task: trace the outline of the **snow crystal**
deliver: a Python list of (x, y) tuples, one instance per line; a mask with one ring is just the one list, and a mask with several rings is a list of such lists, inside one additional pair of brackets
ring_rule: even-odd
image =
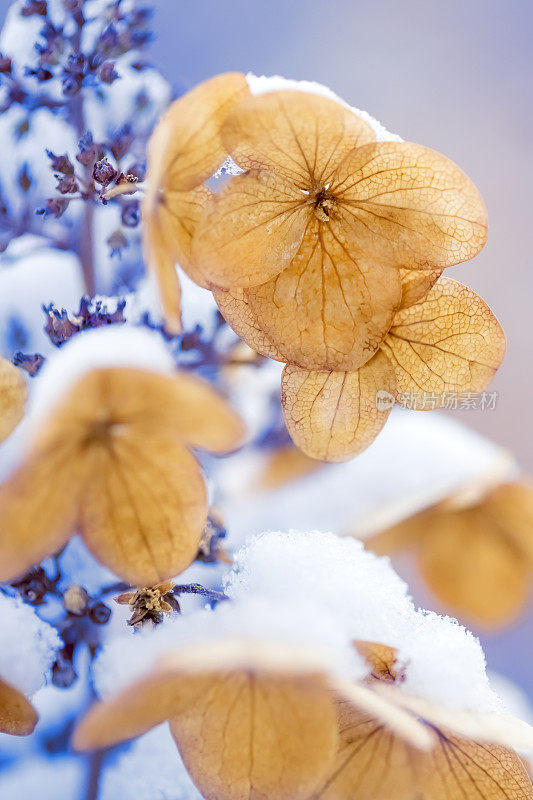
[(367, 112), (350, 105), (327, 87), (319, 83), (305, 80), (293, 80), (278, 76), (257, 76), (249, 72), (246, 77), (251, 92), (255, 95), (277, 91), (301, 91), (320, 95), (339, 103), (350, 110), (369, 124), (376, 134), (377, 141), (402, 141), (400, 136), (390, 132), (378, 121)]
[(417, 610), (407, 593), (408, 587), (394, 572), (387, 558), (380, 558), (364, 550), (360, 542), (322, 533), (269, 532), (254, 538), (236, 555), (234, 572), (227, 579), (227, 593), (244, 607), (258, 598), (275, 603), (284, 600), (288, 615), (293, 604), (310, 597), (322, 611), (329, 612), (338, 625), (343, 625), (347, 641), (361, 640), (379, 642), (397, 648), (399, 661), (405, 665), (406, 679), (402, 686), (406, 691), (455, 709), (495, 710), (499, 702), (490, 688), (485, 669), (485, 658), (478, 640), (455, 620), (429, 612)]
[(26, 235), (13, 241), (0, 257), (0, 348), (3, 355), (9, 358), (18, 350), (26, 352), (39, 352), (44, 355), (56, 350), (43, 330), (46, 320), (41, 306), (51, 304), (73, 310), (77, 308), (80, 298), (84, 291), (79, 260), (73, 253), (56, 250), (48, 245), (45, 238)]
[(250, 494), (249, 488), (264, 465), (263, 456), (237, 455), (221, 463), (217, 479), (223, 498), (221, 503), (232, 546), (240, 544), (249, 536), (267, 530), (291, 529), (302, 530), (315, 529), (363, 538), (454, 494), (471, 484), (487, 485), (510, 478), (516, 473), (516, 465), (506, 451), (452, 419), (437, 413), (427, 414), (395, 409), (384, 429), (369, 448), (349, 463), (321, 465), (313, 472), (273, 490)]
[(118, 800), (122, 798), (134, 798), (140, 800), (201, 800), (202, 796), (195, 787), (187, 773), (169, 729), (166, 724), (154, 729), (134, 742), (126, 752), (119, 754), (115, 761), (106, 768), (101, 778), (98, 800)]
[(54, 628), (39, 619), (34, 610), (19, 598), (13, 598), (0, 593), (0, 677), (17, 688), (26, 695), (31, 695), (42, 686), (55, 659), (55, 655), (61, 644), (60, 640)]

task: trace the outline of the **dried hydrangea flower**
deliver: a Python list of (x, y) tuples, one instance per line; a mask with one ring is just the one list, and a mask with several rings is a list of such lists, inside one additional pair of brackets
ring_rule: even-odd
[(295, 442), (308, 456), (329, 461), (343, 461), (351, 458), (371, 444), (385, 423), (395, 401), (402, 403), (408, 398), (432, 396), (431, 408), (442, 407), (452, 393), (479, 392), (486, 388), (503, 359), (505, 348), (505, 338), (499, 323), (486, 303), (471, 290), (454, 280), (442, 276), (424, 298), (396, 312), (389, 330), (375, 356), (358, 370), (346, 372), (304, 369), (292, 364), (286, 365), (282, 379), (282, 404), (288, 431)]
[(24, 416), (28, 396), (26, 384), (21, 371), (10, 362), (0, 357), (0, 442), (4, 441), (12, 432)]
[(460, 496), (443, 501), (375, 535), (368, 540), (367, 547), (381, 554), (391, 554), (407, 550), (416, 553), (421, 574), (435, 595), (446, 609), (462, 617), (466, 617), (484, 627), (497, 627), (513, 621), (525, 607), (533, 582), (533, 487), (525, 482), (509, 482), (497, 486), (464, 503)]
[[(399, 268), (438, 270), (474, 257), (486, 240), (486, 214), (480, 194), (465, 174), (447, 158), (425, 147), (403, 142), (377, 142), (373, 128), (363, 119), (334, 100), (303, 92), (282, 91), (242, 99), (223, 124), (221, 138), (232, 159), (246, 172), (229, 180), (229, 184), (209, 200), (199, 220), (193, 242), (193, 254), (210, 284), (230, 291), (240, 289), (257, 325), (286, 361), (310, 369), (354, 370), (366, 362), (377, 349), (402, 298)], [(228, 323), (237, 330), (241, 320), (227, 313)]]
[(0, 487), (0, 580), (13, 580), (34, 564), (58, 550), (78, 528), (89, 551), (123, 580), (133, 585), (151, 586), (166, 580), (186, 569), (197, 554), (207, 516), (206, 489), (200, 468), (190, 448), (196, 447), (220, 453), (234, 449), (243, 437), (243, 423), (229, 405), (204, 382), (187, 374), (166, 375), (135, 368), (104, 368), (92, 370), (79, 379), (41, 422), (28, 455), (7, 482)]
[(201, 283), (201, 279), (191, 260), (191, 240), (197, 220), (210, 193), (204, 182), (216, 172), (226, 158), (226, 152), (220, 138), (220, 126), (233, 106), (248, 89), (244, 75), (237, 73), (225, 73), (203, 83), (172, 104), (161, 120), (150, 139), (148, 150), (147, 192), (143, 206), (144, 240), (147, 262), (157, 281), (167, 329), (174, 334), (181, 331), (180, 310), (180, 288), (175, 269), (176, 262), (196, 280)]
[[(360, 652), (369, 661), (370, 675), (364, 683), (352, 684), (332, 678), (324, 669), (324, 664), (304, 648), (236, 641), (191, 646), (166, 657), (148, 674), (115, 696), (94, 706), (75, 731), (74, 746), (81, 750), (102, 748), (141, 734), (167, 719), (187, 770), (206, 800), (237, 800), (267, 797), (271, 800), (381, 800), (412, 797), (418, 788), (421, 798), (434, 797), (438, 780), (445, 780), (449, 793), (440, 796), (455, 798), (459, 788), (474, 778), (481, 788), (489, 787), (491, 800), (508, 797), (524, 799), (533, 797), (531, 783), (519, 758), (505, 744), (531, 742), (532, 730), (525, 723), (505, 715), (452, 712), (405, 694), (394, 684), (402, 682), (402, 670), (395, 665), (395, 650), (368, 642), (359, 643)], [(446, 772), (445, 749), (449, 748), (463, 764), (466, 772), (458, 777)], [(473, 733), (482, 743), (472, 740)]]
[(4, 733), (12, 735), (25, 736), (32, 733), (38, 721), (38, 716), (36, 711), (24, 694), (14, 687), (0, 678), (0, 733)]

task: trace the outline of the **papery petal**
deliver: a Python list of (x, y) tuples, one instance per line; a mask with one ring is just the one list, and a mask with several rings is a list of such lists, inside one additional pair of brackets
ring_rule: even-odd
[(394, 682), (398, 676), (397, 659), (397, 650), (381, 643), (366, 641), (356, 641), (355, 644), (356, 649), (365, 659), (371, 670), (371, 677), (377, 680), (391, 681)]
[[(391, 331), (382, 344), (382, 349), (390, 359), (396, 373), (398, 394), (407, 393), (414, 396), (421, 393), (479, 392), (490, 383), (505, 354), (505, 336), (497, 320), (486, 303), (469, 288), (449, 278), (441, 278), (423, 300), (397, 313)], [(433, 408), (447, 401), (444, 397), (435, 401)]]
[(147, 182), (150, 191), (172, 189), (182, 191), (194, 188), (211, 176), (225, 160), (227, 154), (220, 138), (220, 128), (228, 114), (236, 103), (249, 92), (245, 77), (242, 73), (233, 72), (218, 75), (200, 84), (173, 103), (162, 117), (148, 144), (148, 159)]
[(31, 455), (0, 488), (0, 580), (7, 582), (19, 577), (33, 565), (60, 549), (70, 537), (76, 524), (79, 499), (84, 489), (86, 479), (90, 469), (90, 462), (73, 442), (55, 442)]
[(406, 308), (423, 299), (440, 277), (442, 274), (443, 270), (432, 270), (410, 269), (403, 268), (399, 269), (402, 286), (401, 308)]
[(502, 484), (494, 489), (485, 496), (478, 507), (485, 520), (489, 520), (501, 531), (505, 531), (509, 539), (510, 544), (519, 550), (525, 557), (529, 566), (533, 567), (533, 485), (530, 480), (521, 482), (514, 482)]
[(301, 478), (322, 467), (320, 462), (307, 456), (293, 445), (289, 444), (285, 446), (274, 449), (267, 455), (266, 462), (254, 486), (257, 490), (271, 490)]
[(374, 263), (361, 256), (354, 257), (342, 240), (343, 231), (335, 223), (322, 224), (315, 220), (309, 226), (300, 250), (290, 265), (275, 278), (260, 286), (246, 290), (245, 298), (258, 326), (280, 351), (287, 361), (308, 369), (354, 370), (369, 360), (376, 351), (390, 327), (401, 297), (401, 284), (397, 271)]
[(378, 434), (385, 423), (392, 407), (395, 388), (394, 374), (386, 358), (380, 352), (356, 372), (333, 372), (305, 370), (290, 364), (285, 367), (282, 378), (282, 407), (287, 428), (295, 444), (311, 457), (328, 461), (346, 461), (368, 447)]
[(305, 92), (291, 91), (280, 91), (245, 98), (236, 106), (223, 125), (222, 136), (225, 146), (235, 162), (245, 170), (265, 168), (281, 176), (303, 190), (309, 190), (309, 183), (327, 183), (336, 167), (353, 148), (375, 141), (375, 134), (370, 125), (351, 111), (333, 100)]
[(21, 371), (10, 362), (0, 357), (0, 442), (2, 442), (8, 437), (24, 416), (28, 393), (26, 385)]
[(425, 534), (418, 543), (418, 549), (421, 573), (431, 589), (445, 608), (461, 617), (466, 617), (488, 627), (502, 625), (515, 618), (525, 606), (531, 587), (531, 568), (523, 553), (494, 521), (486, 517), (478, 507), (456, 511), (428, 512), (425, 517)]
[(311, 212), (305, 202), (305, 198), (294, 189), (287, 189), (279, 178), (268, 172), (255, 170), (246, 174), (234, 176), (220, 192), (212, 195), (199, 220), (193, 242), (193, 260), (199, 264), (208, 281), (213, 285), (228, 288), (254, 286), (265, 282), (287, 267), (298, 250)]
[(286, 361), (285, 356), (272, 343), (260, 328), (252, 312), (246, 297), (245, 290), (237, 288), (231, 290), (227, 290), (217, 287), (213, 287), (213, 295), (220, 311), (227, 323), (240, 338), (251, 348), (256, 352), (277, 361)]
[(482, 198), (474, 185), (460, 168), (444, 156), (426, 147), (406, 142), (382, 142), (364, 146), (351, 152), (337, 170), (331, 181), (331, 192), (340, 197), (346, 220), (351, 225), (353, 245), (384, 263), (397, 267), (442, 268), (468, 260), (477, 254), (486, 242), (486, 213)]
[(85, 544), (95, 557), (125, 581), (133, 585), (151, 586), (179, 574), (191, 564), (197, 554), (207, 517), (207, 493), (200, 469), (195, 459), (178, 440), (157, 433), (129, 431), (101, 444), (93, 443), (91, 448), (94, 461), (90, 480), (81, 500), (80, 528)]
[(164, 229), (158, 216), (151, 217), (145, 214), (143, 241), (144, 256), (151, 273), (155, 280), (166, 329), (169, 333), (177, 335), (182, 331), (181, 316), (181, 290), (173, 255), (173, 249), (169, 246)]
[(20, 691), (6, 682), (0, 679), (0, 733), (21, 736), (25, 736), (32, 733), (38, 721), (38, 714), (32, 705)]

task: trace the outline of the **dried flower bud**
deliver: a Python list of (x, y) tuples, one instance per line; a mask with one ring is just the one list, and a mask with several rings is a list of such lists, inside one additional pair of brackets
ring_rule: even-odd
[(72, 163), (67, 155), (56, 156), (52, 151), (48, 150), (46, 152), (48, 156), (51, 161), (51, 166), (54, 171), (67, 175), (74, 173), (74, 167)]
[(78, 144), (79, 152), (76, 157), (77, 161), (86, 167), (91, 166), (98, 160), (99, 154), (99, 147), (94, 143), (92, 135), (89, 131), (80, 140)]
[(67, 59), (66, 70), (75, 76), (83, 76), (85, 68), (85, 57), (83, 53), (78, 52), (70, 53)]
[(78, 676), (70, 659), (61, 653), (60, 653), (52, 669), (52, 683), (59, 688), (69, 688), (77, 680)]
[(0, 53), (0, 74), (11, 74), (12, 70), (12, 62), (10, 58)]
[(109, 621), (111, 614), (111, 610), (108, 606), (101, 602), (97, 602), (90, 608), (89, 612), (89, 616), (92, 621), (96, 624), (105, 624)]
[(135, 201), (124, 204), (121, 216), (122, 223), (129, 228), (134, 228), (139, 224), (140, 218), (139, 202)]
[(70, 194), (75, 193), (79, 191), (79, 186), (77, 181), (74, 175), (66, 175), (57, 183), (56, 189), (62, 194)]
[(17, 590), (24, 601), (32, 605), (42, 605), (45, 597), (47, 593), (55, 588), (54, 583), (51, 581), (42, 567), (36, 567), (30, 571), (20, 579), (11, 584)]
[(98, 76), (102, 82), (109, 85), (111, 84), (120, 77), (113, 63), (109, 61), (106, 61), (99, 67), (98, 72)]
[(98, 40), (97, 45), (99, 52), (104, 53), (111, 53), (116, 49), (119, 42), (119, 36), (115, 27), (110, 23), (104, 30)]
[(45, 217), (52, 216), (56, 218), (60, 218), (68, 207), (70, 201), (66, 198), (49, 198), (46, 202), (46, 206), (37, 210), (36, 213)]
[(121, 229), (115, 231), (110, 235), (106, 241), (109, 246), (111, 250), (111, 256), (116, 255), (120, 255), (123, 250), (128, 247), (128, 240)]
[(66, 74), (62, 82), (62, 86), (63, 94), (67, 97), (71, 97), (76, 95), (80, 91), (81, 87), (81, 80), (77, 77), (70, 74)]
[(95, 163), (92, 174), (95, 181), (103, 186), (107, 186), (111, 182), (117, 177), (117, 172), (107, 158), (103, 158)]
[(47, 315), (47, 320), (44, 329), (50, 340), (55, 346), (60, 346), (81, 329), (77, 319), (72, 320), (64, 309), (60, 310), (51, 304), (48, 306), (43, 306), (43, 310)]
[(117, 161), (123, 158), (130, 149), (132, 145), (134, 137), (130, 125), (124, 125), (115, 134), (110, 144), (110, 149), (114, 157)]
[(63, 604), (65, 609), (70, 613), (79, 616), (83, 615), (87, 609), (90, 598), (89, 594), (84, 587), (77, 585), (71, 585), (65, 592), (63, 596)]
[(19, 173), (18, 178), (18, 183), (20, 187), (23, 192), (28, 192), (31, 186), (32, 182), (32, 178), (29, 172), (28, 164), (24, 163)]
[(146, 172), (146, 162), (134, 162), (127, 170), (127, 177), (131, 176), (136, 178), (138, 182), (142, 182), (145, 180)]
[(13, 357), (12, 361), (14, 365), (25, 370), (33, 378), (39, 371), (45, 359), (40, 353), (32, 354), (25, 354), (21, 352), (17, 352)]
[(46, 0), (29, 0), (26, 4), (21, 10), (20, 14), (24, 17), (29, 17), (34, 15), (47, 16), (47, 4)]

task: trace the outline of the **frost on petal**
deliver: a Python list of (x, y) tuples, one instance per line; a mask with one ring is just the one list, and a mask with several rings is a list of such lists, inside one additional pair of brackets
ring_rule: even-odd
[(32, 733), (38, 720), (38, 716), (36, 711), (24, 695), (17, 689), (4, 681), (0, 677), (0, 733), (5, 733), (20, 736), (25, 736)]
[(423, 299), (408, 308), (402, 309), (396, 314), (392, 328), (382, 345), (383, 352), (388, 356), (396, 374), (398, 394), (434, 393), (475, 391), (481, 391), (490, 383), (503, 358), (505, 351), (505, 336), (497, 320), (485, 302), (471, 290), (458, 282), (448, 278), (441, 278)]
[(0, 358), (0, 442), (3, 442), (11, 433), (21, 420), (24, 415), (27, 399), (27, 388), (21, 371), (7, 360)]
[(402, 286), (401, 308), (406, 308), (423, 299), (441, 276), (443, 270), (422, 270), (402, 268), (399, 269)]
[(221, 125), (235, 103), (249, 91), (243, 74), (235, 72), (221, 74), (202, 83), (173, 103), (162, 117), (149, 142), (147, 182), (151, 193), (169, 189), (184, 191), (196, 187), (212, 175), (224, 161), (226, 154), (220, 136)]
[(193, 242), (193, 257), (211, 284), (227, 288), (254, 286), (265, 282), (287, 267), (298, 250), (303, 237), (309, 214), (303, 195), (291, 187), (287, 188), (277, 176), (262, 170), (253, 170), (245, 174), (233, 177), (227, 186), (210, 198), (199, 220)]
[(172, 577), (186, 569), (196, 556), (207, 517), (206, 488), (197, 462), (181, 443), (160, 434), (142, 431), (115, 438), (112, 444), (93, 445), (91, 476), (81, 500), (81, 530), (84, 541), (94, 556), (128, 583), (135, 585), (153, 585)]
[(233, 160), (246, 170), (264, 168), (280, 176), (295, 186), (305, 190), (309, 189), (309, 180), (315, 183), (327, 183), (336, 167), (353, 148), (375, 141), (375, 134), (369, 124), (338, 103), (328, 98), (297, 91), (279, 91), (243, 99), (226, 119), (222, 129), (222, 139)]
[(213, 287), (213, 295), (220, 311), (228, 324), (239, 337), (254, 351), (271, 359), (283, 362), (287, 360), (283, 354), (268, 338), (259, 326), (247, 300), (245, 290), (237, 288), (227, 290), (217, 287)]
[[(296, 445), (311, 457), (328, 461), (346, 461), (368, 447), (385, 424), (391, 410), (395, 386), (394, 373), (386, 358), (380, 352), (356, 372), (333, 372), (304, 370), (293, 365), (287, 365), (282, 376), (282, 402), (284, 417), (288, 430)], [(379, 398), (384, 398), (383, 405)]]
[(362, 256), (355, 256), (345, 247), (343, 229), (333, 223), (320, 223), (316, 220), (309, 224), (301, 247), (289, 267), (263, 285), (246, 290), (245, 297), (258, 326), (284, 355), (287, 361), (308, 369), (330, 370), (355, 370), (373, 356), (390, 326), (401, 297), (401, 285), (397, 271), (376, 264)]
[(477, 254), (486, 242), (486, 213), (482, 198), (474, 185), (458, 166), (442, 155), (426, 147), (409, 143), (383, 142), (356, 149), (348, 155), (333, 177), (331, 189), (341, 200), (343, 213), (352, 230), (353, 244), (362, 248), (385, 264), (398, 267), (442, 268), (468, 260)]

